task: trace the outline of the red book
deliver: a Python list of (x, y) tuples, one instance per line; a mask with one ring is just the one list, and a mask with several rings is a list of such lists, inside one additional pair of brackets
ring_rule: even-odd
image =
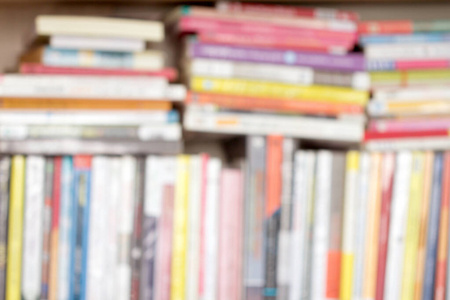
[(389, 233), (390, 213), (392, 197), (393, 183), (395, 164), (395, 157), (394, 153), (384, 154), (383, 158), (381, 186), (382, 189), (381, 194), (381, 207), (379, 229), (378, 259), (375, 300), (383, 300), (384, 296), (384, 291), (388, 245)]
[(448, 241), (449, 219), (450, 186), (450, 151), (445, 152), (445, 159), (443, 173), (442, 183), (441, 210), (439, 230), (438, 244), (436, 268), (435, 281), (435, 293), (434, 300), (445, 300), (445, 293), (447, 273), (447, 265)]
[(36, 63), (22, 63), (20, 66), (20, 73), (25, 74), (35, 74), (58, 75), (88, 75), (111, 76), (141, 76), (162, 77), (167, 78), (168, 81), (173, 81), (177, 79), (177, 70), (173, 68), (166, 68), (156, 71), (141, 71), (137, 70), (115, 69), (87, 68), (67, 67), (63, 67), (49, 66)]
[(436, 137), (449, 137), (449, 130), (445, 129), (437, 129), (435, 130), (413, 131), (392, 131), (388, 132), (366, 131), (365, 134), (365, 141), (381, 139), (399, 139), (403, 138)]
[(413, 32), (413, 23), (408, 20), (396, 20), (394, 21), (375, 21), (363, 22), (359, 23), (358, 28), (358, 33), (368, 35), (373, 34), (409, 34)]

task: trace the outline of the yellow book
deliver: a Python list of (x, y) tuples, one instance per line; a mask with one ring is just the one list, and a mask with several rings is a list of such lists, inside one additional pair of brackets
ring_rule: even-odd
[(10, 193), (10, 200), (9, 215), (7, 255), (6, 292), (6, 300), (21, 300), (21, 284), (22, 256), (23, 217), (25, 182), (25, 157), (18, 155), (13, 157), (12, 162)]
[(368, 211), (367, 216), (368, 216), (366, 232), (365, 258), (363, 286), (363, 299), (374, 299), (376, 292), (377, 265), (378, 259), (379, 231), (379, 225), (381, 209), (381, 178), (382, 156), (380, 153), (373, 153), (371, 156), (369, 196), (368, 201)]
[(353, 282), (353, 275), (355, 250), (354, 239), (356, 232), (356, 226), (355, 221), (356, 219), (355, 212), (357, 197), (357, 193), (359, 162), (359, 152), (355, 151), (351, 151), (347, 153), (346, 180), (344, 205), (342, 249), (340, 287), (340, 300), (352, 300)]
[(431, 151), (425, 153), (424, 181), (424, 186), (423, 190), (422, 201), (420, 211), (420, 228), (419, 243), (418, 254), (417, 267), (414, 290), (414, 300), (421, 300), (422, 298), (423, 287), (425, 271), (426, 249), (427, 239), (428, 219), (430, 199), (431, 197), (431, 187), (433, 178), (433, 165), (434, 155)]
[(416, 276), (419, 239), (420, 228), (421, 202), (423, 198), (425, 159), (425, 154), (422, 152), (414, 152), (410, 187), (410, 200), (408, 212), (407, 227), (405, 241), (405, 248), (403, 272), (401, 298), (401, 300), (414, 300), (414, 287)]
[(236, 79), (223, 79), (199, 77), (193, 77), (191, 80), (191, 89), (196, 92), (207, 92), (231, 95), (237, 95), (250, 97), (303, 100), (323, 102), (352, 104), (364, 106), (367, 102), (369, 98), (369, 93), (365, 91), (360, 91), (344, 87), (316, 86), (304, 86), (278, 83)]
[(174, 220), (172, 253), (171, 280), (171, 300), (185, 300), (186, 272), (187, 237), (188, 205), (188, 196), (189, 192), (188, 187), (190, 158), (186, 155), (182, 155), (177, 158), (177, 166), (176, 183), (174, 209)]

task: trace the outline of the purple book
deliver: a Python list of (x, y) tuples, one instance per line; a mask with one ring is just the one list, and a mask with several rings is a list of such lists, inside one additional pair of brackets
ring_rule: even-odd
[(189, 55), (192, 57), (220, 59), (261, 63), (279, 64), (299, 66), (309, 67), (319, 69), (346, 71), (365, 71), (365, 61), (363, 55), (357, 53), (342, 55), (337, 55), (309, 52), (305, 52), (286, 50), (265, 49), (257, 48), (231, 46), (214, 44), (207, 44), (194, 41), (189, 42)]

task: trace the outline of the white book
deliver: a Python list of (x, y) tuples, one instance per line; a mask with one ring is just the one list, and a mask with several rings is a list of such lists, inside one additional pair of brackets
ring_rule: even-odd
[(401, 298), (404, 257), (404, 253), (408, 213), (410, 191), (410, 180), (412, 169), (412, 153), (403, 151), (397, 154), (396, 161), (392, 199), (391, 215), (390, 220), (388, 247), (386, 266), (384, 297), (385, 300), (396, 300)]
[(328, 140), (346, 142), (358, 142), (362, 140), (364, 129), (364, 122), (356, 120), (334, 119), (336, 120), (317, 117), (310, 117), (270, 114), (256, 113), (248, 113), (208, 111), (189, 105), (184, 115), (184, 128), (191, 131), (232, 134), (259, 135), (279, 134), (287, 137), (300, 138), (305, 138), (317, 140)]
[(222, 165), (221, 161), (216, 158), (211, 158), (208, 160), (207, 171), (206, 204), (205, 237), (205, 254), (204, 293), (204, 298), (200, 300), (216, 300), (218, 293), (218, 284), (217, 280), (218, 274), (218, 247), (219, 239), (218, 241), (219, 227), (219, 207), (220, 185), (220, 177)]
[(450, 42), (434, 42), (432, 43), (411, 43), (405, 44), (401, 43), (387, 44), (369, 44), (364, 47), (364, 54), (367, 59), (403, 60), (426, 59), (446, 59), (450, 58)]
[(103, 156), (97, 156), (92, 159), (92, 171), (91, 194), (90, 204), (88, 253), (87, 264), (86, 300), (106, 299), (106, 283), (104, 279), (106, 278), (106, 257), (108, 242), (108, 212), (107, 208), (109, 204), (108, 194), (107, 190), (110, 183), (111, 176), (110, 163), (110, 158)]
[(450, 137), (427, 137), (425, 138), (412, 138), (390, 139), (379, 139), (365, 143), (365, 148), (370, 151), (390, 151), (413, 150), (446, 150), (450, 149)]
[(366, 245), (365, 241), (367, 220), (367, 214), (368, 198), (370, 178), (370, 155), (363, 151), (360, 155), (360, 162), (358, 182), (359, 190), (358, 188), (357, 198), (355, 202), (355, 217), (356, 215), (355, 223), (356, 228), (354, 238), (354, 243), (355, 247), (354, 250), (355, 256), (354, 260), (353, 283), (352, 291), (353, 293), (353, 299), (358, 300), (362, 300), (363, 290), (364, 274)]
[[(169, 85), (166, 79), (159, 77), (137, 76), (100, 76), (70, 75), (64, 76), (42, 75), (4, 74), (0, 78), (0, 96), (7, 97), (59, 98), (76, 99), (117, 99), (122, 100), (126, 99), (135, 100), (158, 100), (167, 99), (170, 93), (169, 89)], [(179, 84), (175, 87), (179, 88)]]
[(327, 261), (329, 241), (330, 215), (331, 188), (332, 174), (332, 153), (328, 151), (320, 151), (317, 155), (317, 170), (315, 188), (314, 226), (313, 239), (313, 243), (311, 277), (311, 299), (326, 299), (327, 273)]
[(45, 165), (45, 158), (41, 156), (29, 156), (26, 160), (25, 199), (24, 208), (24, 222), (23, 245), (22, 268), (22, 295), (23, 299), (28, 300), (39, 299), (41, 292), (41, 275), (42, 253), (43, 233), (44, 189)]
[(427, 100), (450, 100), (450, 91), (447, 86), (434, 86), (430, 87), (417, 87), (395, 88), (381, 88), (374, 90), (373, 95), (373, 99), (377, 101), (390, 102), (396, 102), (408, 101), (408, 102), (416, 100), (420, 101)]
[(68, 35), (54, 35), (50, 37), (50, 46), (54, 48), (63, 49), (97, 50), (104, 51), (131, 52), (137, 52), (144, 51), (146, 47), (146, 44), (144, 40), (140, 39), (121, 38), (115, 37), (96, 37)]
[(117, 226), (118, 244), (118, 253), (119, 253), (117, 265), (117, 290), (116, 299), (121, 300), (128, 300), (130, 296), (131, 286), (131, 266), (130, 262), (131, 240), (131, 236), (133, 232), (134, 210), (135, 188), (136, 162), (136, 158), (129, 156), (125, 156), (121, 158), (121, 182), (120, 199), (117, 205), (117, 218), (118, 222)]
[(190, 161), (190, 171), (189, 176), (188, 215), (187, 238), (188, 242), (187, 249), (186, 288), (186, 300), (198, 300), (199, 284), (200, 242), (201, 199), (202, 185), (202, 158), (199, 156), (191, 156)]

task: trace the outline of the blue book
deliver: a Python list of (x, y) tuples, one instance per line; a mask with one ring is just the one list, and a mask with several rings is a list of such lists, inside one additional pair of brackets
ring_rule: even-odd
[(362, 45), (375, 44), (397, 44), (418, 43), (441, 42), (450, 42), (450, 34), (442, 33), (414, 33), (416, 34), (400, 35), (365, 35), (361, 36), (359, 40)]
[(435, 276), (435, 272), (437, 256), (437, 252), (440, 218), (441, 196), (442, 179), (443, 159), (443, 153), (436, 153), (433, 168), (433, 180), (432, 189), (428, 222), (429, 222), (428, 226), (426, 250), (424, 283), (422, 299), (434, 299)]

